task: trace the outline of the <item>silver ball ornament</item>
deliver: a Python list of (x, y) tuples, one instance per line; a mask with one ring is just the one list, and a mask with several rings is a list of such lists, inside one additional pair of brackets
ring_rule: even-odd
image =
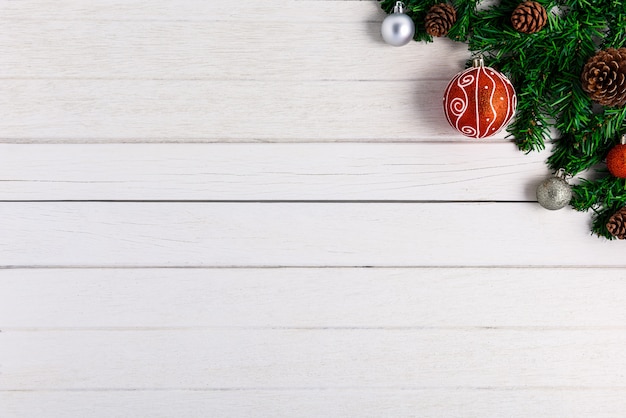
[(381, 28), (381, 34), (385, 42), (393, 46), (401, 46), (405, 45), (411, 41), (415, 33), (415, 26), (413, 20), (405, 14), (403, 12), (403, 3), (398, 1), (394, 7), (393, 13), (389, 15), (383, 20)]
[(538, 203), (546, 209), (553, 210), (558, 210), (568, 205), (572, 197), (572, 191), (570, 186), (564, 178), (556, 176), (554, 176), (543, 181), (537, 188), (536, 194)]

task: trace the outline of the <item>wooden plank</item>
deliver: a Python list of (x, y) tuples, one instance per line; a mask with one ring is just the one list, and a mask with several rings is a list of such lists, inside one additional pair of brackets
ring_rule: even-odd
[(626, 323), (626, 283), (622, 269), (504, 268), (323, 269), (238, 269), (34, 269), (0, 270), (0, 327), (4, 330), (16, 329), (190, 328), (216, 327), (341, 328), (517, 328), (547, 329), (556, 328), (623, 327)]
[[(52, 79), (64, 78), (193, 80), (384, 80), (450, 79), (463, 68), (468, 57), (466, 45), (439, 38), (435, 45), (412, 43), (403, 48), (393, 48), (383, 42), (380, 36), (380, 21), (352, 21), (347, 14), (342, 16), (345, 20), (321, 22), (304, 20), (306, 15), (321, 18), (318, 7), (313, 4), (289, 21), (275, 22), (264, 18), (252, 24), (233, 15), (230, 21), (146, 20), (95, 20), (77, 21), (0, 19), (4, 29), (0, 35), (0, 58), (4, 65), (0, 69), (0, 78), (29, 79), (35, 78)], [(434, 51), (447, 59), (437, 61), (435, 72), (432, 57)], [(363, 7), (372, 8), (372, 3), (364, 3)], [(146, 14), (154, 8), (146, 7)]]
[(274, 0), (270, 2), (260, 2), (256, 0), (239, 0), (235, 6), (213, 1), (193, 0), (162, 2), (155, 2), (147, 0), (93, 0), (87, 3), (80, 0), (20, 0), (19, 2), (7, 1), (0, 3), (0, 19), (8, 21), (21, 20), (33, 20), (46, 21), (57, 20), (66, 21), (121, 20), (132, 21), (143, 20), (176, 21), (176, 20), (209, 22), (216, 21), (244, 21), (257, 23), (261, 21), (289, 21), (298, 20), (304, 22), (314, 21), (321, 22), (331, 21), (344, 22), (375, 20), (381, 20), (386, 16), (375, 1), (366, 1), (362, 2), (329, 0), (304, 1), (298, 0)]
[(408, 389), (398, 390), (380, 388), (369, 390), (342, 389), (324, 390), (297, 390), (195, 391), (140, 391), (20, 392), (0, 392), (0, 410), (5, 418), (29, 418), (34, 417), (61, 418), (85, 416), (96, 418), (147, 416), (154, 418), (170, 418), (173, 414), (190, 418), (204, 418), (208, 416), (231, 417), (312, 417), (389, 417), (436, 416), (476, 418), (504, 416), (514, 418), (540, 417), (603, 418), (612, 418), (620, 416), (626, 408), (626, 392), (622, 389), (547, 388), (518, 390), (492, 388), (470, 389)]
[(303, 203), (28, 203), (0, 204), (0, 216), (3, 220), (0, 236), (0, 265), (11, 266), (427, 266), (625, 266), (622, 243), (590, 237), (587, 224), (589, 215), (567, 210), (556, 212), (544, 210), (535, 203), (496, 204), (492, 203), (353, 203), (349, 204)]
[[(461, 139), (445, 122), (439, 105), (433, 106), (433, 97), (440, 97), (450, 76), (459, 70), (466, 57), (461, 46), (444, 40), (437, 45), (448, 59), (433, 72), (427, 45), (413, 44), (404, 49), (391, 48), (381, 42), (377, 29), (384, 14), (375, 2), (292, 2), (260, 6), (250, 1), (236, 7), (256, 17), (254, 26), (228, 8), (196, 2), (166, 6), (143, 2), (124, 3), (103, 1), (91, 3), (31, 1), (17, 7), (9, 2), (2, 5), (7, 29), (0, 38), (3, 67), (0, 83), (0, 142), (148, 142), (171, 141), (352, 141)], [(313, 21), (303, 24), (302, 16), (314, 16)], [(190, 16), (199, 17), (201, 21), (189, 21)], [(276, 23), (271, 16), (282, 16)], [(333, 17), (320, 23), (320, 18)]]
[[(0, 80), (0, 111), (3, 116), (0, 122), (1, 142), (99, 142), (150, 142), (175, 141), (179, 142), (324, 141), (426, 141), (450, 139), (468, 141), (450, 127), (443, 114), (439, 100), (448, 80), (385, 81), (236, 81), (175, 80)], [(500, 142), (507, 134), (503, 131), (492, 138)]]
[(20, 332), (4, 331), (0, 334), (0, 356), (3, 360), (0, 390), (122, 390), (143, 389), (166, 390), (189, 389), (208, 390), (293, 389), (317, 390), (389, 388), (395, 389), (512, 388), (522, 391), (526, 388), (624, 388), (626, 332), (611, 330), (566, 330), (544, 331), (520, 330), (485, 330), (303, 329), (228, 329), (188, 330)]
[(307, 200), (354, 200), (527, 201), (536, 199), (534, 187), (549, 175), (542, 153), (521, 154), (513, 144), (507, 142), (495, 144), (466, 143), (364, 144), (349, 143), (313, 144), (58, 144), (0, 145), (0, 200)]

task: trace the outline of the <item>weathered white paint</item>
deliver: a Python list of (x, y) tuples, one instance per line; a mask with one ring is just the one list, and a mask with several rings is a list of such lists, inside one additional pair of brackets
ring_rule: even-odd
[[(367, 81), (384, 80), (405, 81), (449, 78), (458, 72), (467, 59), (467, 46), (444, 39), (437, 40), (436, 51), (431, 60), (424, 60), (424, 54), (434, 50), (432, 45), (412, 43), (404, 48), (391, 49), (378, 40), (382, 13), (373, 2), (369, 3), (372, 21), (332, 21), (306, 20), (307, 16), (319, 17), (319, 4), (301, 2), (302, 7), (293, 11), (293, 21), (272, 21), (265, 17), (255, 22), (236, 18), (219, 21), (194, 21), (171, 18), (167, 20), (53, 20), (48, 17), (34, 20), (7, 20), (0, 38), (0, 45), (10, 53), (0, 72), (2, 78), (36, 78), (147, 79), (174, 80), (178, 79), (233, 80), (235, 89), (239, 80), (302, 80)], [(15, 33), (24, 34), (16, 39)]]
[(166, 330), (64, 330), (48, 332), (26, 332), (8, 331), (0, 333), (0, 355), (3, 359), (3, 375), (11, 378), (0, 382), (0, 389), (38, 390), (155, 389), (161, 390), (202, 389), (308, 389), (363, 388), (437, 388), (442, 389), (507, 387), (536, 389), (540, 387), (593, 388), (614, 387), (624, 391), (626, 331), (613, 329), (553, 330), (547, 333), (542, 330), (390, 329), (242, 329), (218, 328), (208, 330), (188, 329)]
[(544, 210), (535, 203), (346, 203), (89, 203), (10, 203), (0, 206), (0, 217), (5, 222), (0, 230), (0, 264), (16, 266), (352, 266), (596, 266), (625, 266), (622, 242), (615, 243), (590, 237), (585, 214), (571, 211), (556, 213)]
[(485, 328), (540, 330), (547, 333), (567, 329), (623, 328), (626, 323), (626, 281), (621, 268), (464, 268), (281, 268), (109, 269), (12, 269), (0, 271), (0, 325), (3, 330), (88, 329), (181, 328), (359, 328), (474, 329), (479, 333)]
[(50, 0), (19, 0), (2, 2), (2, 18), (11, 21), (27, 21), (31, 20), (44, 21), (60, 20), (65, 21), (173, 21), (177, 20), (207, 22), (222, 21), (237, 22), (241, 21), (258, 23), (266, 21), (275, 22), (291, 21), (296, 18), (301, 21), (326, 22), (367, 22), (371, 19), (383, 20), (385, 14), (379, 10), (376, 2), (368, 0), (360, 3), (349, 0), (275, 0), (270, 3), (253, 0), (241, 0), (235, 5), (226, 5), (219, 1), (190, 0), (171, 2), (148, 3), (144, 0), (98, 0), (88, 5), (80, 0), (65, 0), (61, 2)]
[[(10, 3), (4, 4), (6, 28), (0, 38), (0, 46), (5, 64), (0, 72), (0, 114), (4, 115), (0, 141), (9, 142), (52, 141), (203, 141), (331, 141), (428, 140), (458, 136), (440, 117), (441, 105), (431, 99), (442, 96), (447, 80), (462, 68), (466, 57), (465, 46), (442, 40), (438, 44), (441, 56), (432, 61), (423, 59), (429, 46), (415, 43), (404, 49), (389, 48), (381, 41), (378, 28), (384, 15), (375, 3), (275, 1), (270, 8), (249, 2), (237, 3), (237, 13), (225, 4), (204, 5), (200, 2), (189, 3), (174, 12), (147, 4), (140, 18), (131, 16), (141, 11), (137, 2), (128, 4), (101, 1), (97, 12), (74, 2), (51, 6), (56, 14), (38, 14), (48, 6), (34, 1), (16, 8)], [(318, 20), (325, 9), (326, 17), (342, 15), (350, 20), (331, 18), (327, 23)], [(244, 13), (249, 18), (257, 13), (255, 25), (238, 17)], [(276, 22), (272, 15), (283, 16)]]
[(88, 416), (94, 418), (126, 417), (142, 415), (157, 418), (170, 418), (173, 410), (178, 415), (191, 418), (204, 418), (208, 415), (233, 418), (250, 417), (373, 417), (452, 417), (477, 418), (506, 416), (511, 418), (546, 417), (614, 418), (621, 416), (626, 408), (626, 391), (621, 389), (599, 388), (590, 389), (561, 387), (552, 389), (548, 388), (452, 388), (448, 389), (426, 388), (421, 389), (407, 388), (398, 389), (384, 388), (361, 389), (351, 388), (338, 389), (234, 390), (172, 390), (160, 391), (142, 390), (120, 391), (41, 392), (23, 391), (7, 393), (0, 391), (0, 402), (9, 418), (29, 416), (59, 418)]
[[(447, 80), (375, 81), (271, 81), (87, 79), (0, 79), (0, 110), (3, 115), (3, 129), (0, 138), (5, 142), (171, 142), (229, 142), (388, 141), (438, 141), (462, 140), (441, 116), (441, 99)], [(507, 132), (501, 132), (491, 139), (502, 141)]]
[(389, 144), (370, 143), (364, 144), (127, 144), (122, 147), (116, 144), (50, 144), (26, 146), (0, 143), (0, 200), (322, 200), (493, 201), (528, 201), (536, 199), (534, 187), (550, 174), (544, 163), (547, 153), (521, 154), (512, 143), (493, 144), (451, 143), (444, 147), (437, 143)]
[[(548, 174), (540, 154), (524, 156), (503, 136), (479, 143), (457, 136), (442, 118), (439, 99), (447, 82), (468, 57), (463, 46), (445, 40), (393, 49), (383, 44), (377, 30), (384, 15), (375, 1), (242, 0), (234, 4), (201, 0), (25, 0), (0, 2), (0, 282), (0, 417), (279, 417), (360, 416), (513, 417), (617, 417), (625, 411), (624, 243), (603, 241), (588, 235), (589, 216), (568, 211), (546, 212), (533, 203), (535, 185)], [(362, 266), (410, 266), (403, 268), (366, 268)]]

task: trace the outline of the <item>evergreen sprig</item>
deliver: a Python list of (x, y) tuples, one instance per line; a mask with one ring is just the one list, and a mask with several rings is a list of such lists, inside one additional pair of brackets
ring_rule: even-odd
[[(563, 169), (571, 175), (578, 175), (603, 162), (609, 150), (626, 130), (626, 108), (604, 108), (593, 104), (582, 89), (580, 79), (584, 65), (599, 49), (626, 47), (626, 7), (621, 0), (535, 0), (548, 10), (548, 24), (536, 34), (518, 33), (511, 25), (510, 18), (513, 11), (523, 0), (502, 0), (484, 8), (479, 0), (448, 0), (457, 9), (457, 20), (447, 35), (450, 39), (467, 43), (472, 56), (483, 55), (488, 65), (498, 69), (507, 75), (515, 86), (518, 98), (516, 117), (506, 129), (522, 151), (529, 152), (544, 149), (546, 143), (552, 143), (552, 152), (546, 163), (553, 170)], [(591, 230), (599, 236), (612, 238), (606, 227), (606, 221), (619, 208), (626, 205), (626, 181), (608, 175), (596, 180), (582, 180), (580, 184), (573, 187), (574, 197), (571, 204), (574, 209), (585, 211), (591, 209), (596, 213)], [(444, 0), (405, 0), (406, 12), (416, 23), (415, 41), (432, 42), (432, 37), (426, 33), (423, 23), (429, 8)], [(380, 5), (388, 14), (393, 10), (396, 0), (383, 0)]]
[(592, 226), (592, 231), (598, 235), (610, 239), (614, 238), (609, 232), (606, 225), (610, 217), (622, 207), (626, 205), (626, 179), (615, 178), (609, 175), (593, 181), (582, 179), (580, 184), (573, 186), (574, 195), (571, 204), (576, 210), (583, 211), (592, 210), (595, 214)]

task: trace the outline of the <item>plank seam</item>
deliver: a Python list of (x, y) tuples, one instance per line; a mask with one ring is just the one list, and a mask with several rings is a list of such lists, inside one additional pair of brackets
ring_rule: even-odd
[(219, 330), (242, 331), (373, 331), (448, 331), (513, 332), (517, 331), (525, 333), (532, 332), (593, 332), (626, 331), (626, 326), (190, 326), (168, 327), (46, 327), (0, 327), (0, 333), (43, 333), (70, 332), (74, 333), (91, 332), (174, 332), (205, 331)]
[(583, 269), (596, 270), (600, 269), (623, 270), (626, 265), (553, 265), (469, 265), (421, 265), (414, 265), (330, 265), (319, 266), (315, 265), (211, 265), (143, 265), (120, 265), (116, 266), (104, 265), (0, 265), (0, 270), (60, 270), (64, 269), (71, 270), (168, 270), (184, 269), (215, 270), (245, 270), (298, 269), (370, 269), (385, 270), (404, 269), (409, 270), (432, 269), (440, 269), (444, 270), (461, 269), (507, 270), (514, 269), (563, 269), (578, 270)]
[(0, 393), (14, 393), (27, 392), (32, 393), (85, 392), (164, 392), (168, 391), (179, 392), (187, 391), (196, 392), (215, 392), (238, 391), (242, 392), (261, 391), (341, 391), (391, 390), (396, 391), (448, 391), (452, 390), (483, 391), (592, 391), (626, 391), (626, 386), (565, 386), (558, 386), (401, 386), (397, 387), (389, 386), (338, 386), (316, 387), (205, 387), (179, 388), (174, 387), (160, 388), (145, 388), (141, 387), (133, 388), (52, 388), (33, 389), (29, 388), (19, 389), (0, 389)]

